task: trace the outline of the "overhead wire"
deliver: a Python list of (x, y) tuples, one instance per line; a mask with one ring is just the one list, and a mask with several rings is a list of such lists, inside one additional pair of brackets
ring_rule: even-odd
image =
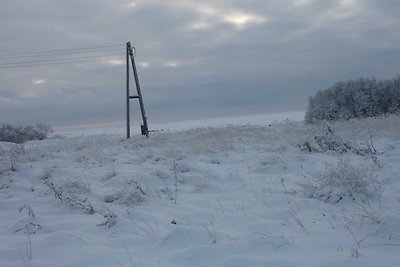
[(68, 64), (80, 63), (91, 62), (98, 62), (102, 60), (96, 59), (87, 59), (85, 60), (79, 60), (69, 61), (51, 62), (42, 63), (32, 64), (19, 65), (11, 66), (0, 66), (0, 69), (10, 69), (28, 67), (43, 66), (47, 65), (51, 65)]
[(27, 55), (34, 54), (46, 54), (50, 53), (67, 52), (83, 50), (98, 49), (105, 48), (120, 47), (122, 48), (123, 46), (119, 44), (120, 45), (114, 44), (116, 45), (109, 45), (95, 46), (87, 47), (75, 48), (65, 49), (49, 50), (35, 51), (23, 52), (7, 54), (0, 54), (0, 58), (11, 56)]
[[(121, 53), (117, 53), (118, 50), (122, 52), (123, 47), (120, 45), (104, 45), (102, 46), (97, 46), (77, 48), (53, 50), (49, 50), (32, 52), (24, 52), (5, 55), (0, 56), (0, 69), (30, 67), (37, 66), (50, 65), (63, 64), (78, 63), (96, 61), (101, 61), (109, 58), (124, 55)], [(27, 59), (33, 59), (31, 60), (25, 60)], [(119, 48), (115, 47), (119, 46)], [(67, 57), (72, 56), (74, 57)]]
[(0, 62), (0, 66), (9, 66), (23, 64), (35, 63), (48, 62), (53, 62), (69, 60), (77, 60), (91, 58), (100, 58), (116, 56), (121, 56), (124, 54), (118, 53), (113, 53), (111, 54), (93, 55), (89, 56), (85, 56), (68, 58), (52, 58), (35, 60), (25, 61), (12, 62), (8, 62), (4, 63), (5, 62)]
[(68, 52), (50, 53), (45, 54), (27, 55), (22, 55), (6, 57), (0, 57), (1, 60), (24, 58), (44, 57), (63, 55), (83, 54), (92, 53), (97, 53), (115, 51), (121, 51), (121, 48), (115, 48), (113, 49), (108, 49), (104, 50), (104, 49), (99, 50), (85, 51)]

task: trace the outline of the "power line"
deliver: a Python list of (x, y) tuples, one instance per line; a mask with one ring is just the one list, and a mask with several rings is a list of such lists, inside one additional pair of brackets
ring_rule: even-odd
[(67, 49), (47, 50), (37, 51), (21, 52), (17, 53), (5, 54), (0, 55), (0, 57), (18, 56), (21, 55), (41, 54), (55, 53), (62, 52), (75, 51), (84, 50), (97, 49), (104, 48), (119, 47), (123, 48), (123, 45), (119, 44), (113, 44), (115, 45), (111, 45), (93, 46), (89, 47), (73, 48)]
[(89, 56), (85, 56), (68, 58), (54, 58), (42, 59), (27, 61), (12, 62), (0, 63), (0, 66), (11, 66), (23, 64), (38, 63), (57, 62), (77, 60), (83, 59), (94, 58), (98, 58), (100, 59), (106, 57), (118, 56), (122, 56), (124, 55), (120, 53), (116, 54), (115, 51), (113, 54), (93, 55)]
[[(35, 51), (6, 54), (0, 55), (0, 69), (8, 69), (30, 67), (49, 65), (68, 64), (102, 61), (117, 56), (122, 56), (122, 53), (118, 53), (117, 51), (124, 51), (122, 45), (108, 45), (85, 47), (65, 49)], [(72, 56), (74, 57), (67, 57)]]
[(98, 62), (102, 60), (98, 59), (85, 59), (87, 60), (82, 60), (66, 61), (54, 62), (46, 63), (28, 64), (23, 65), (7, 66), (0, 66), (0, 69), (10, 69), (28, 67), (42, 66), (49, 65), (53, 65), (70, 64), (77, 63), (94, 62)]
[(87, 50), (77, 51), (68, 51), (55, 53), (39, 54), (31, 54), (25, 55), (24, 53), (18, 54), (20, 55), (8, 56), (0, 56), (0, 59), (3, 60), (12, 59), (27, 58), (46, 57), (56, 56), (63, 55), (85, 54), (94, 53), (98, 53), (116, 51), (122, 51), (122, 49), (120, 48), (114, 48), (112, 49), (105, 49), (86, 51)]

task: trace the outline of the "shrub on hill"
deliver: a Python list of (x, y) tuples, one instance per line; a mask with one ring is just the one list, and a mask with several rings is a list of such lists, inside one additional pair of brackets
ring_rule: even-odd
[(0, 128), (0, 141), (10, 142), (15, 143), (21, 143), (25, 142), (29, 140), (42, 140), (47, 138), (50, 133), (52, 133), (52, 130), (50, 126), (43, 124), (38, 124), (35, 126), (16, 126), (8, 124), (3, 124)]
[(360, 78), (356, 80), (341, 81), (329, 88), (318, 92), (315, 96), (310, 97), (305, 116), (305, 122), (315, 122), (325, 120), (331, 121), (342, 120), (347, 120), (353, 118), (362, 118), (378, 116), (387, 114), (400, 113), (400, 75), (393, 79), (381, 80)]

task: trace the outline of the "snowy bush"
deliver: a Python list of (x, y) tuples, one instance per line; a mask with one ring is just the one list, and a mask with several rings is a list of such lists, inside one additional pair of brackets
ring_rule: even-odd
[(318, 172), (312, 174), (312, 182), (304, 184), (301, 184), (307, 197), (318, 199), (325, 202), (336, 203), (346, 197), (350, 197), (353, 200), (360, 200), (364, 201), (371, 197), (379, 196), (383, 190), (383, 184), (378, 179), (373, 167), (366, 165), (360, 165), (358, 166), (352, 165), (348, 159), (341, 159), (335, 164), (328, 164), (324, 171)]
[(38, 124), (35, 126), (16, 126), (8, 124), (3, 124), (0, 128), (0, 141), (10, 142), (15, 143), (23, 143), (29, 140), (42, 140), (47, 138), (50, 133), (52, 133), (52, 130), (50, 126), (43, 124)]
[(354, 141), (349, 140), (345, 140), (338, 134), (334, 131), (330, 125), (326, 123), (322, 123), (320, 128), (318, 129), (318, 133), (315, 134), (311, 140), (307, 140), (303, 143), (299, 145), (300, 149), (310, 153), (315, 152), (320, 153), (330, 151), (340, 153), (352, 153), (363, 156), (368, 155), (373, 155), (377, 154), (371, 140), (371, 144), (367, 144), (361, 145)]
[(0, 147), (0, 174), (6, 171), (16, 171), (21, 160), (22, 160), (26, 157), (26, 153), (25, 148), (23, 144), (12, 144), (2, 143)]
[(389, 80), (363, 79), (343, 81), (338, 82), (333, 86), (325, 90), (320, 91), (314, 96), (310, 97), (305, 117), (306, 122), (315, 122), (323, 120), (347, 120), (353, 118), (363, 118), (395, 113), (400, 113), (400, 75), (396, 78)]
[(60, 200), (62, 203), (66, 203), (72, 208), (79, 209), (83, 210), (85, 214), (94, 214), (95, 212), (93, 207), (91, 203), (85, 195), (90, 191), (90, 187), (87, 185), (78, 181), (70, 182), (66, 182), (62, 185), (55, 184), (53, 180), (49, 176), (45, 175), (42, 179), (45, 185), (47, 185), (54, 194), (55, 198)]
[(121, 190), (108, 194), (103, 197), (103, 201), (107, 203), (111, 203), (112, 202), (121, 204), (129, 206), (133, 206), (138, 204), (144, 201), (145, 200), (146, 192), (138, 182), (134, 180), (132, 180), (128, 182), (128, 184)]
[(144, 198), (145, 194), (142, 189), (131, 187), (127, 187), (120, 191), (112, 193), (113, 194), (108, 194), (103, 197), (103, 201), (107, 203), (111, 203), (112, 202), (129, 206), (134, 206), (144, 201), (146, 199)]

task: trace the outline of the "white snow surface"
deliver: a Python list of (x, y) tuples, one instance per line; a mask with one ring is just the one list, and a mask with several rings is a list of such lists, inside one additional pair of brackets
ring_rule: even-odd
[[(205, 119), (183, 121), (167, 122), (157, 122), (153, 123), (150, 119), (150, 130), (157, 132), (163, 131), (166, 132), (173, 132), (189, 130), (194, 128), (203, 127), (218, 127), (238, 125), (265, 125), (274, 122), (287, 120), (298, 121), (302, 121), (304, 118), (304, 111), (296, 111), (292, 112), (288, 112), (254, 115), (230, 117), (221, 117)], [(126, 131), (126, 122), (118, 122), (102, 123), (83, 125), (67, 126), (55, 128), (55, 134), (71, 137), (77, 136), (106, 134), (125, 135)], [(140, 128), (138, 118), (136, 117), (131, 118), (131, 130), (132, 134), (140, 134)]]
[[(0, 266), (189, 266), (386, 266), (400, 266), (400, 117), (393, 116), (388, 118), (356, 120), (332, 124), (331, 128), (343, 139), (376, 149), (375, 155), (359, 155), (353, 152), (340, 153), (336, 151), (310, 152), (298, 147), (321, 133), (321, 127), (290, 121), (261, 125), (235, 125), (210, 128), (197, 128), (185, 131), (154, 133), (148, 138), (136, 135), (128, 140), (121, 135), (100, 135), (53, 138), (41, 141), (31, 141), (22, 145), (0, 142)], [(371, 195), (345, 195), (342, 199), (323, 201), (323, 197), (308, 194), (306, 184), (311, 185), (335, 166), (340, 170), (342, 162), (349, 162), (355, 171), (379, 182), (382, 187)], [(322, 190), (333, 194), (343, 189), (335, 186)]]

